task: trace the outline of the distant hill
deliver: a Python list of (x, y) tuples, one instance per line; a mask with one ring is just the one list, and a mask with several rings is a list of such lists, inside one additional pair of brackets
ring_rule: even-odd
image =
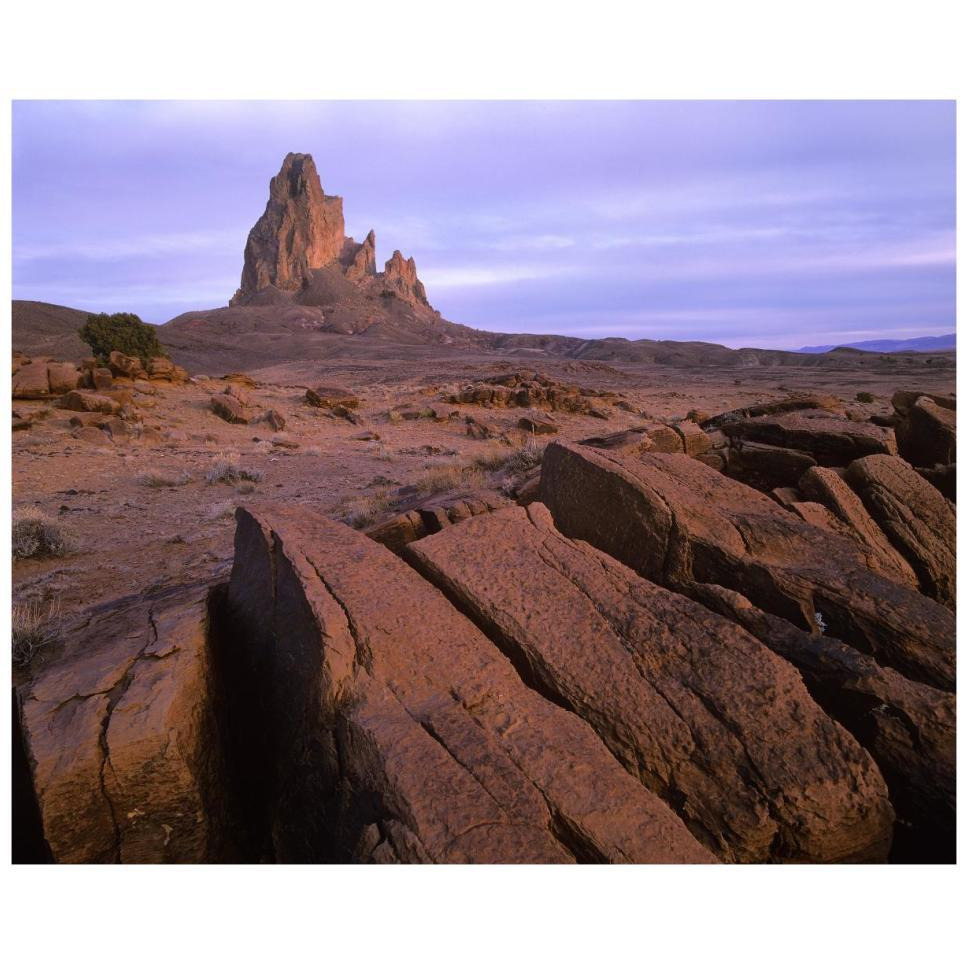
[(87, 320), (89, 312), (58, 305), (34, 301), (12, 300), (12, 349), (34, 356), (48, 355), (60, 359), (78, 362), (91, 354), (90, 348), (80, 340), (77, 332)]
[(870, 340), (834, 345), (808, 346), (801, 348), (796, 352), (805, 353), (825, 353), (839, 348), (854, 349), (870, 352), (883, 352), (887, 353), (911, 351), (916, 352), (925, 352), (949, 350), (956, 350), (956, 334), (950, 334), (936, 337), (922, 337), (898, 340)]

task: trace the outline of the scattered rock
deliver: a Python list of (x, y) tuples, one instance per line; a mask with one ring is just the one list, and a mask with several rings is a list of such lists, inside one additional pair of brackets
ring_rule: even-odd
[(542, 417), (525, 416), (518, 419), (518, 427), (522, 430), (535, 435), (552, 434), (557, 434), (557, 427), (555, 423)]
[(358, 397), (346, 389), (330, 385), (318, 385), (307, 389), (305, 397), (307, 402), (317, 407), (331, 409), (335, 407), (341, 407), (349, 409), (356, 409), (360, 402)]
[(211, 397), (211, 408), (215, 414), (228, 423), (245, 424), (249, 422), (244, 406), (236, 397), (225, 394), (217, 394)]
[(111, 415), (118, 415), (122, 405), (119, 400), (103, 394), (75, 390), (67, 393), (57, 401), (56, 405), (63, 409), (84, 412), (96, 412)]

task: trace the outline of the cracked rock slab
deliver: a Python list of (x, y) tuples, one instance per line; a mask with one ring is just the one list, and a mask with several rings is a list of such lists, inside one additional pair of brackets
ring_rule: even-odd
[(391, 862), (705, 862), (714, 860), (667, 805), (621, 767), (586, 722), (529, 688), (494, 643), (410, 567), (380, 544), (307, 508), (280, 507), (239, 509), (229, 604), (250, 670), (263, 689), (262, 725), (271, 731), (266, 753), (277, 758), (269, 806), (278, 859)]
[(929, 598), (868, 570), (851, 539), (808, 524), (759, 492), (684, 456), (651, 453), (628, 459), (557, 440), (546, 449), (541, 473), (541, 496), (564, 535), (586, 540), (649, 579), (682, 592), (690, 583), (714, 583), (744, 594), (759, 608), (782, 617), (812, 633), (819, 634), (818, 612), (828, 625), (828, 632), (915, 680), (949, 690), (955, 683), (955, 622), (949, 610)]
[(17, 691), (21, 728), (46, 841), (56, 863), (143, 863), (202, 862), (215, 858), (222, 787), (215, 725), (210, 698), (210, 666), (207, 639), (207, 586), (176, 590), (161, 598), (115, 605), (94, 613), (90, 620), (67, 635), (62, 652)]
[(889, 847), (893, 816), (882, 777), (867, 753), (810, 698), (798, 672), (743, 629), (683, 596), (660, 588), (587, 544), (561, 535), (542, 503), (473, 518), (408, 547), (415, 566), (434, 582), (518, 663), (531, 684), (590, 723), (624, 767), (672, 805), (693, 832), (722, 859), (737, 862), (883, 860)]

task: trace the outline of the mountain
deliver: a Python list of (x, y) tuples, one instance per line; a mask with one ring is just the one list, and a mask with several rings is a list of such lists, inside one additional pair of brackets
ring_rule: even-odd
[(854, 349), (869, 352), (902, 352), (906, 351), (925, 352), (949, 350), (956, 350), (956, 333), (948, 335), (907, 339), (871, 340), (836, 345), (808, 346), (800, 348), (797, 352), (804, 353), (824, 353), (838, 349)]

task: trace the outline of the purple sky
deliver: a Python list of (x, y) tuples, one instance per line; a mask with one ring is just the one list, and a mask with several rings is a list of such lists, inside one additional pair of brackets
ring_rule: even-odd
[(431, 301), (448, 319), (484, 329), (708, 341), (775, 348), (955, 331), (955, 108), (953, 102), (238, 102), (20, 102), (13, 109), (14, 297), (107, 311), (130, 310), (155, 323), (187, 310), (224, 306), (239, 284), (245, 236), (265, 206), (269, 182), (288, 150), (313, 153), (326, 192), (343, 195), (347, 232), (358, 238), (376, 229), (379, 268), (395, 247), (414, 257)]

